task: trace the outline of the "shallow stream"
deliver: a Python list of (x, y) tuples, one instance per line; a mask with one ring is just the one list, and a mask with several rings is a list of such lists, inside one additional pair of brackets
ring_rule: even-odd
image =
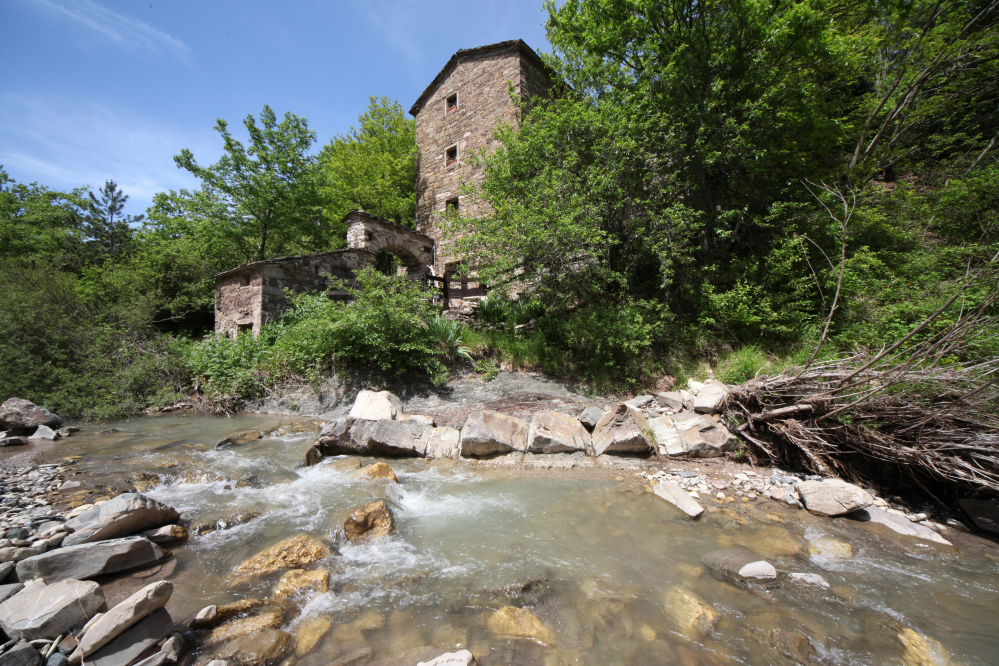
[[(260, 513), (247, 523), (197, 536), (175, 550), (174, 593), (168, 608), (176, 620), (185, 619), (205, 606), (250, 597), (267, 597), (280, 574), (231, 588), (226, 577), (244, 559), (281, 540), (303, 533), (332, 540), (340, 552), (316, 564), (331, 571), (331, 591), (285, 604), (286, 630), (292, 633), (318, 616), (330, 620), (331, 629), (312, 650), (287, 662), (319, 666), (366, 647), (373, 651), (373, 663), (414, 664), (425, 657), (467, 646), (482, 664), (844, 664), (999, 665), (999, 551), (993, 543), (963, 536), (950, 548), (880, 531), (882, 526), (821, 518), (768, 501), (719, 505), (710, 500), (702, 520), (690, 521), (644, 489), (634, 474), (602, 470), (535, 472), (493, 469), (476, 463), (388, 460), (400, 483), (358, 479), (352, 470), (336, 471), (334, 458), (313, 467), (295, 467), (314, 438), (313, 423), (250, 414), (229, 419), (194, 415), (167, 415), (90, 427), (54, 447), (54, 456), (85, 455), (78, 469), (110, 486), (124, 479), (144, 481), (145, 493), (180, 510), (185, 521), (196, 523), (238, 513)], [(714, 577), (701, 562), (705, 553), (735, 545), (749, 546), (783, 573), (816, 573), (828, 580), (829, 589), (790, 583), (750, 589)], [(351, 508), (376, 498), (387, 500), (394, 514), (395, 530), (389, 537), (362, 543), (343, 543), (341, 525)], [(550, 644), (492, 633), (485, 620), (507, 604), (526, 608), (554, 633)], [(210, 448), (222, 437), (244, 430), (272, 431), (283, 423), (286, 432), (226, 450)], [(696, 598), (713, 607), (719, 616), (699, 626), (690, 620)]]

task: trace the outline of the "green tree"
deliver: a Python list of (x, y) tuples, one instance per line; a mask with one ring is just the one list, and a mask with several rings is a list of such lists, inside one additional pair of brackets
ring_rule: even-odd
[(17, 183), (0, 165), (0, 258), (11, 257), (43, 257), (74, 268), (81, 264), (82, 239), (80, 228), (85, 208), (85, 190), (81, 188), (68, 192), (59, 192), (35, 183), (28, 185)]
[(191, 151), (184, 149), (174, 159), (178, 167), (187, 170), (203, 182), (199, 191), (171, 192), (164, 204), (212, 228), (214, 235), (235, 249), (246, 262), (303, 250), (318, 251), (328, 248), (331, 240), (328, 228), (323, 223), (319, 178), (315, 157), (308, 153), (315, 140), (315, 132), (309, 129), (306, 119), (288, 112), (280, 123), (271, 107), (265, 106), (260, 115), (260, 125), (251, 114), (243, 121), (250, 138), (248, 147), (231, 135), (226, 120), (218, 119), (215, 129), (223, 137), (224, 155), (213, 165), (205, 167), (197, 163)]
[(127, 251), (131, 243), (133, 234), (132, 225), (136, 225), (144, 219), (143, 215), (135, 216), (123, 214), (123, 209), (129, 198), (117, 185), (114, 180), (108, 179), (103, 187), (98, 190), (99, 197), (90, 191), (87, 203), (87, 214), (83, 222), (82, 229), (87, 245), (95, 250), (94, 258), (97, 262), (106, 259), (117, 259)]
[(323, 148), (319, 158), (323, 172), (327, 217), (334, 224), (338, 224), (350, 209), (360, 209), (407, 226), (412, 226), (415, 219), (416, 142), (414, 121), (406, 118), (401, 104), (386, 98), (371, 97), (366, 111), (359, 116), (359, 127), (337, 136)]

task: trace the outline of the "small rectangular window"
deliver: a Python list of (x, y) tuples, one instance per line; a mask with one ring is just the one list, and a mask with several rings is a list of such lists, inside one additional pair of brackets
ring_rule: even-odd
[(252, 333), (253, 329), (253, 323), (247, 323), (245, 324), (237, 324), (237, 333), (239, 334), (248, 333)]
[(458, 109), (458, 97), (456, 92), (446, 98), (446, 113), (450, 113)]
[(445, 206), (445, 212), (448, 214), (458, 215), (459, 211), (459, 199), (456, 197), (447, 200)]
[(446, 149), (446, 165), (448, 166), (452, 165), (456, 163), (458, 159), (458, 149), (457, 145), (451, 147)]

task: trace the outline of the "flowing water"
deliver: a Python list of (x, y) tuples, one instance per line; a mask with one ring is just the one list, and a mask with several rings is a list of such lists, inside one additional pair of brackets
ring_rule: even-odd
[[(283, 539), (303, 533), (333, 540), (339, 552), (316, 564), (331, 571), (331, 592), (298, 598), (285, 605), (285, 629), (293, 634), (322, 617), (333, 627), (312, 650), (287, 662), (319, 666), (365, 646), (373, 651), (373, 663), (413, 664), (428, 656), (467, 646), (483, 664), (849, 664), (972, 665), (999, 664), (999, 551), (993, 543), (965, 536), (952, 548), (895, 536), (869, 524), (820, 518), (770, 502), (711, 506), (699, 522), (690, 521), (643, 489), (631, 473), (621, 482), (602, 469), (568, 473), (499, 471), (468, 463), (390, 460), (399, 484), (360, 479), (328, 458), (315, 467), (295, 467), (315, 436), (310, 424), (224, 451), (211, 448), (221, 437), (247, 429), (271, 430), (290, 420), (249, 414), (230, 419), (193, 415), (170, 415), (90, 427), (58, 446), (58, 456), (86, 454), (79, 468), (105, 484), (145, 477), (147, 495), (176, 507), (187, 521), (205, 521), (236, 513), (260, 513), (246, 524), (204, 534), (175, 549), (174, 593), (168, 608), (176, 619), (186, 618), (203, 607), (249, 597), (267, 597), (279, 574), (232, 588), (226, 577), (242, 560)], [(830, 589), (791, 584), (748, 589), (714, 577), (701, 562), (705, 553), (735, 545), (749, 546), (783, 572), (818, 573), (828, 581)], [(341, 526), (350, 508), (377, 498), (387, 500), (394, 514), (396, 528), (389, 537), (360, 543), (343, 543)], [(525, 608), (542, 621), (532, 640), (493, 633), (486, 620), (508, 604)], [(719, 617), (696, 623), (697, 598), (714, 608)]]

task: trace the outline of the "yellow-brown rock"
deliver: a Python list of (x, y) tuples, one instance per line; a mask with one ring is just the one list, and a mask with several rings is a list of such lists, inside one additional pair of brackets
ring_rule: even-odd
[(284, 654), (291, 639), (290, 634), (276, 629), (267, 629), (251, 635), (239, 637), (223, 647), (216, 656), (226, 661), (244, 666), (259, 666), (276, 661)]
[(394, 472), (388, 464), (380, 461), (362, 468), (356, 472), (358, 477), (370, 479), (387, 479), (393, 482), (398, 482), (397, 478)]
[(378, 613), (372, 610), (365, 613), (352, 622), (340, 625), (335, 628), (333, 632), (333, 639), (339, 643), (363, 643), (365, 639), (363, 632), (365, 631), (378, 629), (384, 627), (384, 618)]
[(850, 544), (834, 538), (823, 537), (808, 541), (808, 551), (810, 554), (830, 559), (850, 559), (853, 555), (853, 550)]
[(219, 441), (215, 446), (215, 448), (225, 448), (231, 446), (235, 446), (261, 439), (264, 435), (258, 430), (252, 430), (233, 434)]
[(268, 629), (277, 629), (282, 626), (284, 619), (282, 610), (276, 607), (266, 609), (256, 616), (232, 620), (213, 629), (208, 636), (204, 639), (204, 643), (210, 645), (216, 645), (239, 637), (253, 634)]
[(354, 470), (361, 468), (361, 462), (356, 458), (352, 458), (348, 457), (334, 461), (328, 465), (329, 469), (342, 472)]
[(555, 635), (551, 628), (528, 610), (509, 606), (490, 614), (486, 622), (487, 628), (494, 633), (530, 639), (547, 646), (555, 646)]
[(302, 622), (297, 628), (295, 632), (296, 643), (295, 652), (295, 656), (300, 658), (312, 650), (318, 643), (330, 630), (332, 626), (331, 622), (324, 618), (318, 617), (313, 617)]
[(392, 515), (387, 505), (382, 499), (378, 501), (364, 506), (355, 508), (347, 518), (344, 524), (344, 529), (348, 538), (352, 540), (364, 538), (377, 538), (389, 534), (393, 527)]
[(665, 608), (667, 615), (671, 617), (682, 631), (688, 635), (707, 634), (718, 621), (719, 615), (714, 608), (691, 591), (685, 588), (675, 587), (667, 591), (665, 595)]
[(949, 666), (951, 661), (944, 647), (937, 641), (921, 634), (905, 626), (899, 633), (898, 637), (902, 644), (904, 649), (902, 660), (906, 666)]
[(269, 574), (283, 569), (298, 568), (328, 556), (330, 551), (327, 545), (315, 538), (303, 534), (285, 540), (242, 562), (232, 573), (232, 577), (237, 579)]
[(266, 602), (262, 599), (246, 599), (219, 606), (212, 605), (199, 612), (189, 625), (193, 629), (202, 629), (215, 627), (237, 615), (242, 614), (263, 606)]
[(309, 571), (298, 569), (294, 569), (284, 573), (272, 591), (273, 596), (281, 598), (293, 596), (301, 591), (309, 591), (322, 594), (329, 591), (329, 572), (321, 569)]

